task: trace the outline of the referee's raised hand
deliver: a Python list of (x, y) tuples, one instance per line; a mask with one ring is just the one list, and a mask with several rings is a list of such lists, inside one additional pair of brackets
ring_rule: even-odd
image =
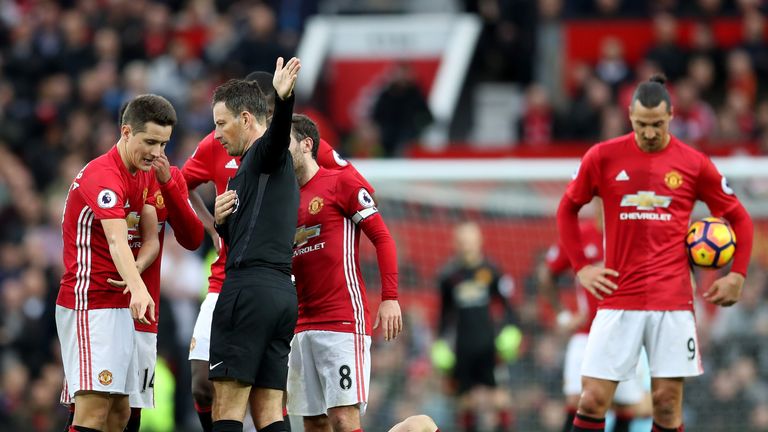
[(236, 210), (237, 194), (234, 190), (228, 190), (217, 196), (215, 202), (214, 217), (216, 225), (223, 225), (228, 217), (230, 215)]
[(294, 56), (284, 65), (284, 59), (280, 57), (277, 59), (275, 72), (273, 78), (273, 85), (279, 97), (284, 100), (290, 97), (291, 95), (301, 67), (300, 60)]

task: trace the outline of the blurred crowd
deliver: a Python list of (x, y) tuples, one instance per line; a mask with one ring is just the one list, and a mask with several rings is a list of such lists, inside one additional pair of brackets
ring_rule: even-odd
[[(60, 225), (65, 194), (73, 178), (86, 162), (109, 149), (118, 140), (117, 117), (121, 104), (138, 94), (152, 92), (167, 96), (178, 110), (180, 123), (167, 150), (173, 162), (180, 166), (211, 127), (210, 93), (218, 83), (254, 70), (273, 70), (275, 57), (294, 54), (306, 19), (332, 2), (334, 10), (343, 12), (345, 4), (358, 13), (363, 2), (375, 8), (386, 2), (174, 0), (74, 0), (64, 1), (0, 0), (0, 430), (59, 431), (67, 414), (58, 404), (63, 376), (53, 316), (62, 263)], [(768, 153), (768, 101), (763, 77), (768, 76), (768, 48), (765, 35), (765, 2), (742, 0), (661, 0), (642, 2), (627, 0), (480, 0), (422, 2), (437, 8), (449, 3), (483, 17), (484, 28), (467, 85), (483, 81), (512, 81), (525, 87), (525, 108), (518, 124), (527, 145), (549, 145), (554, 140), (598, 140), (628, 131), (625, 109), (633, 84), (661, 70), (671, 79), (676, 108), (672, 132), (692, 144), (734, 146), (756, 141)], [(743, 303), (701, 320), (707, 375), (691, 383), (690, 391), (711, 396), (690, 399), (688, 424), (723, 424), (714, 430), (768, 430), (768, 348), (759, 342), (768, 336), (765, 270), (757, 268), (748, 282)], [(452, 431), (452, 401), (440, 377), (432, 371), (427, 354), (434, 326), (422, 309), (406, 309), (408, 330), (402, 342), (376, 345), (368, 423), (382, 425), (418, 409), (434, 416), (445, 431)], [(534, 285), (519, 281), (530, 294), (526, 303), (518, 304), (527, 346), (522, 358), (502, 373), (511, 391), (520, 430), (546, 431), (559, 429), (563, 413), (560, 383), (564, 338), (539, 317)], [(179, 252), (170, 241), (164, 258), (163, 291), (160, 349), (176, 379), (176, 431), (192, 425), (186, 351), (205, 280), (204, 251), (191, 255)], [(641, 61), (631, 65), (624, 59), (622, 43), (611, 38), (600, 42), (602, 56), (596, 64), (581, 63), (568, 69), (567, 85), (560, 90), (542, 73), (551, 25), (582, 18), (644, 17), (652, 13), (655, 43)], [(731, 15), (743, 20), (743, 42), (726, 51), (715, 42), (709, 17)], [(676, 41), (676, 17), (681, 14), (698, 18), (691, 47), (683, 47)], [(387, 113), (386, 99), (369, 116), (387, 126), (402, 119)], [(371, 131), (380, 149), (365, 154), (390, 154), (388, 138)], [(354, 153), (356, 137), (341, 137), (340, 150)], [(432, 280), (415, 280), (411, 289), (432, 290)], [(424, 95), (409, 95), (422, 112)], [(745, 426), (730, 429), (739, 420)]]

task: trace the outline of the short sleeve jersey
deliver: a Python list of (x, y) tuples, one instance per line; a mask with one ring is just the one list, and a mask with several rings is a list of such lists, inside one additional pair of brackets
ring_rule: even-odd
[[(190, 190), (204, 183), (214, 182), (217, 196), (227, 190), (227, 183), (237, 172), (240, 162), (240, 157), (230, 156), (218, 140), (214, 139), (214, 131), (201, 140), (193, 154), (186, 162), (181, 171)], [(220, 293), (225, 276), (224, 271), (227, 253), (227, 248), (222, 242), (219, 255), (215, 262), (211, 266), (211, 272), (208, 291), (212, 293)]]
[(64, 271), (56, 304), (74, 310), (87, 310), (107, 308), (128, 308), (131, 296), (122, 293), (123, 289), (114, 287), (107, 283), (108, 278), (121, 279), (112, 259), (101, 221), (107, 219), (125, 219), (128, 226), (128, 240), (129, 246), (138, 232), (138, 219), (145, 201), (155, 193), (157, 186), (153, 173), (140, 171), (131, 174), (125, 166), (115, 145), (110, 151), (87, 164), (78, 174), (71, 185), (66, 200), (62, 223)]
[[(603, 236), (601, 231), (592, 223), (581, 223), (580, 228), (584, 254), (590, 264), (598, 263), (603, 261)], [(584, 323), (577, 331), (577, 333), (589, 333), (592, 322), (596, 316), (599, 300), (588, 292), (576, 281), (577, 289), (577, 299), (578, 311), (586, 314), (586, 319)], [(561, 245), (554, 245), (548, 249), (546, 256), (546, 265), (553, 274), (559, 274), (572, 268), (570, 262)]]
[(636, 143), (632, 133), (593, 146), (586, 154), (566, 193), (575, 203), (586, 204), (596, 195), (603, 199), (606, 243), (605, 266), (618, 271), (617, 289), (601, 303), (600, 308), (632, 310), (693, 310), (693, 294), (684, 242), (695, 200), (704, 200), (713, 216), (720, 216), (737, 206), (738, 201), (726, 180), (718, 171), (710, 159), (672, 136), (668, 145), (662, 151), (651, 153), (642, 152)]
[(359, 264), (360, 221), (378, 212), (366, 186), (349, 170), (329, 170), (321, 167), (314, 177), (300, 189), (300, 201), (292, 264), (299, 303), (299, 316), (295, 331), (323, 330), (371, 335), (372, 330), (366, 292)]

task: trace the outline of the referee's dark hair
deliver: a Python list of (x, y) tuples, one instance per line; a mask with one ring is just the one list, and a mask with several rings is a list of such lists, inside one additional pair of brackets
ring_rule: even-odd
[(312, 139), (312, 147), (311, 152), (313, 159), (317, 159), (318, 150), (320, 141), (318, 129), (315, 123), (308, 116), (301, 114), (293, 114), (292, 119), (292, 136), (298, 141), (308, 138)]
[(632, 99), (630, 108), (634, 105), (635, 101), (639, 101), (641, 105), (647, 108), (655, 108), (662, 102), (666, 102), (667, 112), (671, 112), (671, 101), (669, 93), (665, 87), (666, 77), (661, 74), (655, 74), (648, 80), (639, 84), (635, 90)]
[(152, 122), (162, 126), (175, 126), (177, 122), (177, 117), (175, 109), (167, 99), (161, 96), (153, 94), (144, 94), (136, 97), (123, 106), (121, 110), (121, 125), (129, 125), (134, 133), (146, 131), (146, 123)]
[(222, 101), (228, 110), (237, 117), (242, 112), (246, 111), (255, 117), (257, 121), (263, 124), (267, 121), (268, 109), (265, 97), (258, 84), (254, 81), (249, 81), (237, 79), (232, 79), (216, 88), (213, 95), (212, 106)]

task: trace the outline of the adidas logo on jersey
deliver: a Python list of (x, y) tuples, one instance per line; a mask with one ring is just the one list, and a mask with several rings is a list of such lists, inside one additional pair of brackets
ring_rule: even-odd
[(238, 167), (238, 165), (235, 159), (231, 159), (225, 166), (225, 168), (232, 169), (237, 169)]
[(622, 170), (615, 178), (616, 181), (627, 181), (630, 179), (628, 175), (625, 170)]

